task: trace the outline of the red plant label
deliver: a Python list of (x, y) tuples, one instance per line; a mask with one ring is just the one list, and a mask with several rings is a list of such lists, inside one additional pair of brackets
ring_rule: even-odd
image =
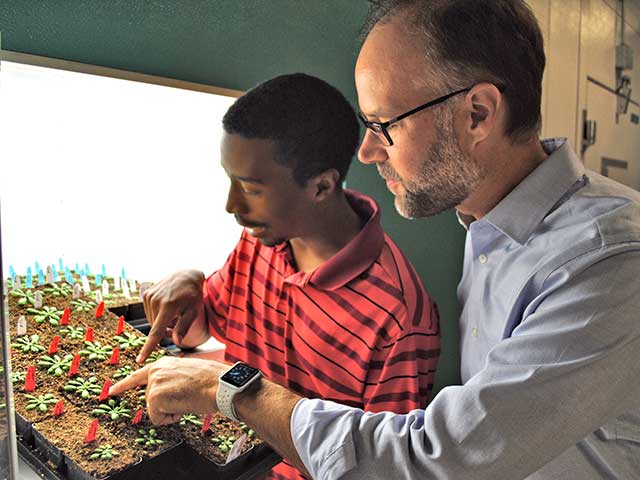
[(120, 335), (123, 333), (124, 327), (124, 316), (120, 316), (118, 322), (116, 331), (116, 335)]
[(114, 347), (112, 351), (111, 356), (109, 362), (110, 365), (117, 365), (119, 361), (119, 347)]
[(55, 353), (58, 351), (58, 347), (60, 338), (59, 335), (55, 335), (52, 340), (49, 347), (49, 353), (50, 355)]
[(85, 338), (86, 341), (93, 342), (94, 340), (94, 332), (93, 327), (89, 327), (87, 330)]
[(78, 374), (80, 362), (80, 354), (76, 354), (73, 359), (72, 363), (69, 370), (69, 377), (72, 377)]
[(85, 438), (85, 443), (89, 443), (94, 441), (96, 438), (98, 427), (99, 426), (98, 419), (96, 419), (92, 421), (92, 422)]
[(64, 326), (67, 325), (69, 325), (70, 316), (70, 312), (71, 312), (69, 307), (66, 307), (64, 310), (61, 320), (60, 324)]
[(35, 366), (28, 366), (25, 378), (24, 391), (27, 392), (34, 392), (36, 385), (36, 371)]
[(58, 416), (64, 413), (64, 407), (63, 400), (59, 400), (56, 405), (54, 409), (53, 414), (54, 416)]
[(111, 382), (108, 378), (104, 383), (99, 399), (99, 401), (103, 401), (107, 399), (109, 396), (109, 390), (111, 386)]
[(104, 308), (104, 301), (103, 301), (97, 306), (95, 314), (95, 318), (101, 318), (103, 314)]
[(135, 425), (141, 422), (143, 417), (143, 411), (142, 409), (138, 409), (135, 414), (132, 421), (132, 424)]
[(205, 415), (201, 431), (203, 433), (207, 432), (210, 428), (211, 427), (212, 415), (211, 413)]

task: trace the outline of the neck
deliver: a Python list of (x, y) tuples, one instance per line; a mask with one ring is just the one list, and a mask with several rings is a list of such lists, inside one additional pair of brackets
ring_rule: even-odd
[(309, 223), (304, 229), (304, 233), (290, 240), (290, 244), (292, 249), (298, 271), (311, 272), (334, 255), (352, 240), (362, 229), (363, 221), (353, 209), (346, 198), (345, 194), (341, 192), (333, 198), (326, 201), (317, 209), (309, 214)]
[(539, 139), (536, 137), (525, 144), (510, 144), (502, 149), (494, 149), (490, 152), (491, 158), (481, 160), (484, 165), (488, 165), (487, 173), (467, 199), (456, 208), (462, 214), (476, 219), (481, 219), (491, 210), (548, 157), (541, 144)]

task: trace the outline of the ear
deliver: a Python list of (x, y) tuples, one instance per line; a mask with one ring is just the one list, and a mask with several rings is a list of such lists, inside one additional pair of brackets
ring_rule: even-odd
[(337, 189), (340, 176), (337, 170), (333, 169), (329, 169), (313, 177), (307, 181), (306, 189), (314, 202), (321, 202), (334, 193)]
[(468, 140), (468, 147), (471, 151), (488, 138), (494, 132), (498, 126), (498, 120), (502, 114), (503, 102), (502, 94), (495, 85), (488, 83), (481, 83), (474, 86), (467, 94), (465, 100), (465, 108), (464, 133)]

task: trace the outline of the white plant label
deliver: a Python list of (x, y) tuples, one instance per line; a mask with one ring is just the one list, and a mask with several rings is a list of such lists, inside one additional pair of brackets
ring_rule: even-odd
[(226, 460), (225, 464), (228, 464), (239, 456), (242, 450), (242, 448), (246, 440), (247, 436), (248, 435), (244, 434), (238, 438), (234, 443), (230, 449)]
[(83, 275), (82, 278), (82, 288), (85, 293), (89, 293), (91, 290), (90, 286), (89, 281), (86, 275)]
[(27, 331), (27, 323), (26, 319), (24, 315), (20, 316), (17, 322), (17, 324), (16, 331), (18, 336), (21, 336), (26, 335)]
[(103, 301), (103, 295), (101, 290), (96, 290), (95, 293), (96, 302), (99, 304), (100, 303)]
[(72, 298), (75, 300), (79, 299), (81, 295), (81, 288), (79, 284), (75, 284), (74, 283), (73, 288)]
[(124, 298), (130, 299), (131, 297), (130, 291), (129, 288), (127, 281), (123, 279), (122, 283), (123, 291), (123, 295), (126, 297)]
[(129, 288), (131, 293), (136, 292), (137, 288), (137, 284), (135, 280), (134, 279), (130, 279), (129, 282)]
[(119, 291), (121, 290), (121, 286), (120, 277), (116, 277), (118, 276), (114, 277), (114, 291)]
[(42, 292), (38, 291), (34, 293), (34, 307), (37, 309), (42, 308), (43, 302), (43, 296)]
[(109, 294), (109, 284), (107, 280), (105, 278), (102, 282), (102, 293), (104, 297), (108, 296)]

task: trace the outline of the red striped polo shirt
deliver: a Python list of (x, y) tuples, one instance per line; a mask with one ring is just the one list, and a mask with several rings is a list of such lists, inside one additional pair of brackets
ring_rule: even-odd
[[(261, 370), (266, 377), (304, 396), (327, 399), (372, 411), (391, 411), (402, 413), (426, 406), (432, 387), (440, 346), (437, 307), (426, 292), (414, 268), (381, 226), (379, 207), (370, 197), (345, 189), (349, 202), (366, 224), (352, 240), (331, 258), (311, 272), (297, 272), (293, 265), (292, 253), (288, 242), (272, 247), (264, 246), (245, 231), (224, 266), (207, 279), (204, 286), (204, 299), (212, 335), (226, 344), (225, 358), (228, 362), (243, 361)], [(268, 478), (304, 478), (285, 461), (274, 468)]]

